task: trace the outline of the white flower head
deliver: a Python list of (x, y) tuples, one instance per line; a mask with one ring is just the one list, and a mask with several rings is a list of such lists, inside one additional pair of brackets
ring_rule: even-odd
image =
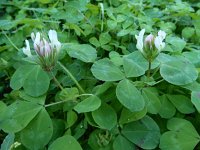
[(143, 51), (143, 39), (145, 31), (145, 29), (142, 29), (139, 33), (138, 37), (136, 34), (135, 37), (137, 40), (137, 44), (136, 45), (137, 49), (141, 51), (142, 53)]
[(22, 49), (24, 54), (28, 56), (29, 57), (33, 56), (32, 55), (30, 49), (29, 41), (27, 40), (25, 40), (26, 46), (26, 47)]

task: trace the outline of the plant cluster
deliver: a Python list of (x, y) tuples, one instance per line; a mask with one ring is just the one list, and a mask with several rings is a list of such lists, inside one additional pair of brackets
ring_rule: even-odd
[(0, 97), (0, 132), (1, 150), (107, 150), (159, 149), (164, 150), (187, 150), (200, 149), (200, 82), (199, 78), (200, 58), (200, 2), (193, 0), (186, 1), (182, 0), (86, 0), (27, 0), (23, 1), (17, 0), (0, 0), (0, 7)]

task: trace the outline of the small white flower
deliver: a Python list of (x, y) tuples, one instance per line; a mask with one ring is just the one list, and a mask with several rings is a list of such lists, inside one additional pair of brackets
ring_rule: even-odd
[(157, 48), (159, 52), (165, 47), (165, 43), (163, 42), (163, 38), (161, 36), (157, 36), (155, 39), (154, 44), (155, 42), (155, 47)]
[(39, 45), (40, 43), (40, 33), (38, 32), (37, 31), (36, 36), (34, 40), (34, 44)]
[(33, 56), (32, 55), (30, 49), (29, 41), (27, 40), (25, 40), (26, 46), (26, 47), (22, 49), (24, 54), (28, 56), (29, 57)]
[(137, 49), (141, 51), (142, 53), (143, 51), (143, 38), (145, 31), (145, 29), (143, 29), (139, 32), (139, 36), (135, 35), (135, 37), (137, 40), (137, 44), (136, 45)]
[(163, 42), (164, 38), (165, 40), (166, 34), (164, 31), (160, 30), (158, 33), (158, 35), (155, 39), (155, 43), (154, 41), (155, 45), (156, 49), (157, 48), (159, 52), (165, 47), (165, 42)]
[(160, 30), (159, 29), (158, 36), (161, 37), (162, 40), (164, 40), (166, 36), (166, 33), (164, 31)]
[(49, 30), (48, 36), (49, 34), (49, 40), (50, 38), (52, 48), (56, 48), (56, 49), (58, 52), (61, 46), (61, 43), (58, 41), (57, 36), (57, 32), (54, 30)]

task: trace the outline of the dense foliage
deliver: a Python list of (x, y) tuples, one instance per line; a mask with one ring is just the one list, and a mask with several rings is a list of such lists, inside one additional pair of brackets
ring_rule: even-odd
[[(0, 104), (0, 132), (1, 150), (24, 150), (28, 149), (33, 150), (122, 150), (145, 149), (185, 150), (200, 149), (200, 82), (199, 78), (200, 58), (200, 2), (193, 0), (184, 1), (178, 0), (49, 0), (0, 0), (0, 7)], [(62, 45), (56, 65), (47, 69), (22, 53), (26, 38), (31, 43), (31, 33), (41, 32), (46, 38), (50, 29), (57, 30), (58, 38)], [(135, 37), (144, 28), (147, 34), (155, 34), (160, 30), (166, 31), (165, 48), (152, 61), (150, 67), (148, 61), (136, 47), (137, 41)], [(35, 47), (30, 43), (32, 55)]]

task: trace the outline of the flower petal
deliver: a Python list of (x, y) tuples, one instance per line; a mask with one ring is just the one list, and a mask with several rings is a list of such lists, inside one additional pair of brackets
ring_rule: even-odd
[(164, 31), (160, 30), (159, 29), (158, 36), (161, 37), (162, 40), (164, 40), (166, 36), (166, 33)]
[(142, 53), (143, 51), (143, 38), (145, 31), (145, 29), (142, 29), (139, 33), (138, 37), (136, 34), (135, 36), (137, 40), (137, 44), (136, 45), (137, 49), (141, 51)]
[(26, 46), (27, 47), (22, 49), (24, 54), (28, 56), (29, 57), (33, 56), (32, 55), (30, 49), (29, 41), (27, 40), (25, 40)]
[(159, 52), (165, 47), (165, 43), (163, 42), (161, 41), (163, 41), (162, 37), (158, 36), (155, 38), (155, 39), (154, 43), (156, 48), (157, 48)]
[(36, 36), (34, 42), (34, 44), (39, 45), (40, 43), (40, 33), (38, 32), (37, 31)]

